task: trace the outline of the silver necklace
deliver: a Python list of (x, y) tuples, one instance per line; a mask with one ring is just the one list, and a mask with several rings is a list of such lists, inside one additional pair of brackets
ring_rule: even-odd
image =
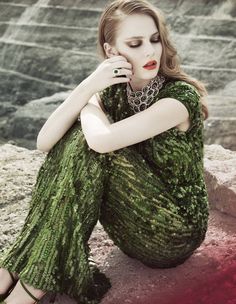
[(135, 114), (146, 109), (157, 95), (162, 87), (165, 80), (165, 77), (162, 75), (158, 75), (148, 83), (145, 87), (140, 90), (134, 92), (131, 87), (127, 82), (127, 87), (126, 87), (128, 103)]

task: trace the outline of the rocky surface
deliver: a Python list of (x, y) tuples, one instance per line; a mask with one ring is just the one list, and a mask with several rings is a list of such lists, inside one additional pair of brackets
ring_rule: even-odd
[[(235, 304), (236, 292), (236, 223), (235, 219), (236, 215), (236, 152), (225, 149), (218, 145), (205, 145), (205, 155), (204, 159), (205, 177), (209, 196), (210, 212), (209, 226), (206, 238), (202, 244), (185, 263), (175, 268), (165, 269), (151, 269), (140, 262), (127, 256), (116, 247), (106, 234), (99, 221), (95, 227), (89, 241), (92, 256), (102, 271), (111, 279), (112, 287), (103, 299), (102, 304), (121, 304), (125, 303), (140, 304), (171, 304), (175, 303), (190, 304)], [(0, 253), (14, 241), (22, 226), (28, 211), (29, 202), (38, 171), (47, 153), (36, 150), (30, 150), (10, 144), (0, 145), (0, 202), (1, 214), (0, 229), (1, 233), (0, 242)], [(76, 302), (65, 295), (56, 294), (55, 303), (72, 304)], [(52, 298), (53, 294), (49, 293), (44, 296), (40, 302), (47, 304)]]
[[(19, 145), (31, 149), (35, 149), (37, 133), (51, 113), (63, 100), (60, 96), (54, 106), (49, 107), (43, 98), (52, 98), (56, 93), (69, 91), (74, 88), (96, 68), (100, 61), (96, 53), (97, 26), (100, 15), (104, 7), (110, 1), (104, 0), (0, 0), (0, 117), (0, 132), (1, 142), (6, 142), (10, 139)], [(192, 76), (202, 80), (206, 85), (209, 91), (210, 118), (205, 124), (205, 144), (211, 144), (215, 143), (236, 151), (235, 136), (235, 109), (236, 99), (235, 84), (236, 75), (235, 44), (236, 4), (234, 0), (201, 0), (197, 1), (181, 0), (149, 0), (163, 11), (171, 33), (171, 37), (178, 50), (181, 60), (183, 69)], [(31, 112), (36, 102), (41, 102), (41, 118)]]
[(205, 160), (204, 164), (205, 170), (205, 179), (208, 186), (208, 192), (209, 200), (211, 207), (225, 213), (236, 217), (236, 153), (233, 151), (224, 149), (221, 145), (213, 145), (207, 146), (206, 144), (205, 153)]
[[(2, 136), (6, 138), (10, 135), (11, 141), (20, 146), (26, 147), (33, 150), (36, 149), (36, 139), (40, 129), (44, 123), (55, 109), (68, 97), (71, 91), (64, 91), (56, 93), (51, 96), (47, 97), (43, 97), (39, 99), (36, 99), (28, 103), (24, 106), (18, 106), (14, 113), (8, 116), (7, 124), (0, 121), (0, 128), (2, 132)], [(9, 104), (3, 102), (0, 106), (7, 111), (9, 110)]]

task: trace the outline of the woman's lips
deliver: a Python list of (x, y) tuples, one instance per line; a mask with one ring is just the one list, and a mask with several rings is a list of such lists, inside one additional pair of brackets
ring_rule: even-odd
[(155, 65), (146, 66), (142, 67), (148, 70), (151, 70), (156, 69), (157, 65), (156, 63)]

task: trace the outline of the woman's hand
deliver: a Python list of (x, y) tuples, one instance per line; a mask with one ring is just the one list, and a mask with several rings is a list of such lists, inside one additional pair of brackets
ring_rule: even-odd
[[(132, 74), (132, 66), (127, 60), (124, 56), (114, 56), (110, 58), (104, 60), (97, 68), (88, 78), (90, 78), (91, 86), (91, 88), (94, 88), (94, 94), (112, 85), (120, 83), (125, 83), (129, 82)], [(118, 77), (114, 75), (113, 70), (115, 69), (119, 69), (120, 73), (119, 72)]]

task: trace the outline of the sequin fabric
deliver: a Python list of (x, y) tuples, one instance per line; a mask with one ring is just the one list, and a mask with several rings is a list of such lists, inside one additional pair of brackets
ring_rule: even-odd
[[(22, 281), (39, 289), (67, 294), (81, 304), (98, 304), (111, 286), (110, 281), (97, 267), (89, 263), (90, 251), (88, 240), (98, 219), (113, 241), (125, 254), (140, 261), (150, 267), (168, 268), (182, 264), (201, 245), (207, 231), (208, 207), (207, 193), (203, 175), (203, 124), (198, 94), (192, 86), (182, 81), (166, 82), (152, 103), (166, 97), (176, 98), (186, 106), (190, 116), (191, 126), (187, 132), (180, 131), (175, 127), (143, 142), (106, 154), (99, 154), (89, 148), (82, 131), (80, 120), (76, 121), (63, 137), (48, 153), (38, 173), (28, 214), (23, 227), (13, 244), (6, 249), (0, 258), (0, 266), (18, 273)], [(119, 84), (108, 88), (99, 93), (110, 120), (116, 122), (134, 114), (127, 101), (126, 84)]]
[(162, 75), (157, 74), (157, 76), (149, 82), (146, 86), (141, 89), (143, 90), (133, 91), (129, 83), (127, 83), (127, 88), (126, 86), (127, 94), (127, 101), (134, 113), (137, 113), (146, 109), (150, 105), (153, 100), (158, 94), (166, 78)]
[[(162, 98), (174, 98), (180, 101), (188, 110), (191, 123), (190, 128), (185, 132), (179, 130), (175, 127), (142, 142), (110, 153), (111, 160), (108, 166), (110, 174), (101, 210), (100, 221), (104, 228), (117, 246), (126, 254), (141, 261), (146, 265), (159, 268), (174, 267), (184, 262), (204, 240), (207, 229), (209, 212), (208, 197), (203, 172), (203, 119), (199, 100), (200, 96), (194, 87), (183, 81), (166, 81), (156, 97), (152, 101), (150, 105)], [(122, 120), (134, 114), (127, 102), (126, 85), (120, 84), (106, 89), (100, 93), (103, 104), (110, 120), (114, 122)]]

